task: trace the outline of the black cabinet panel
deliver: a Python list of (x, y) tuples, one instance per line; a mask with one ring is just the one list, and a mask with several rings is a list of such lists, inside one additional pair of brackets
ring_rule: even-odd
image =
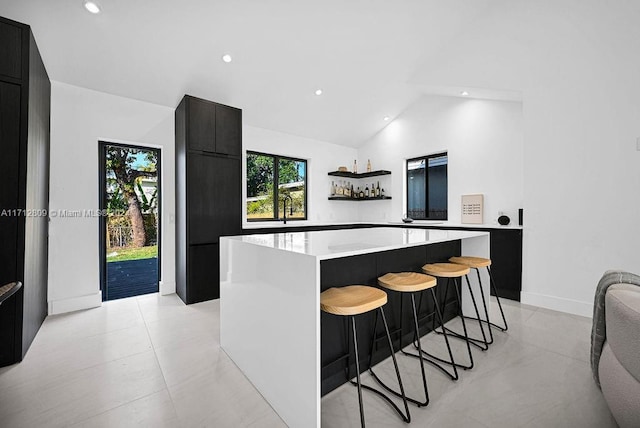
[(520, 301), (520, 296), (522, 285), (522, 230), (492, 230), (490, 238), (490, 250), (492, 262), (491, 271), (500, 296), (510, 299)]
[(47, 301), (48, 217), (26, 216), (24, 210), (48, 210), (48, 199), (50, 115), (50, 82), (32, 33), (26, 25), (0, 18), (0, 182), (0, 285), (19, 280), (24, 284), (18, 292), (0, 307), (0, 366), (20, 361), (28, 350), (46, 315)]
[(215, 244), (190, 246), (188, 252), (188, 282), (187, 299), (189, 304), (218, 298), (220, 297), (219, 276), (219, 244)]
[(13, 210), (18, 209), (20, 134), (20, 121), (21, 89), (19, 85), (0, 82), (0, 182), (3, 182), (0, 186), (0, 285), (14, 281), (18, 279), (17, 263), (18, 215)]
[(189, 97), (187, 106), (187, 146), (189, 150), (194, 150), (211, 152), (215, 152), (215, 137), (216, 115), (216, 108), (215, 104), (198, 98)]
[(216, 126), (215, 133), (216, 147), (215, 152), (222, 154), (240, 156), (242, 148), (241, 144), (242, 130), (241, 124), (242, 122), (241, 118), (242, 112), (240, 109), (222, 105), (216, 105)]
[[(176, 153), (176, 292), (184, 302), (188, 304), (219, 297), (219, 236), (241, 235), (242, 214), (241, 129), (241, 110), (185, 95), (175, 111)], [(224, 152), (216, 153), (220, 148)]]
[(188, 177), (187, 184), (189, 219), (189, 244), (204, 244), (218, 241), (220, 235), (232, 235), (239, 234), (241, 229), (241, 167), (239, 159), (221, 157), (188, 153), (187, 170)]
[(22, 79), (22, 28), (0, 20), (0, 75), (4, 75), (10, 77), (18, 79)]

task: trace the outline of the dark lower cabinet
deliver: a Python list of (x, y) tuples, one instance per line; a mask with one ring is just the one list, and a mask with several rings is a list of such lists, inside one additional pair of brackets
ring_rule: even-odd
[(219, 243), (212, 244), (196, 245), (189, 246), (188, 255), (188, 267), (187, 265), (188, 279), (187, 300), (191, 303), (220, 298), (219, 279)]
[(49, 177), (50, 81), (29, 26), (0, 17), (0, 184), (0, 274), (0, 285), (16, 281), (23, 282), (23, 287), (0, 306), (0, 366), (8, 365), (22, 360), (47, 314), (47, 282)]
[(241, 235), (242, 213), (241, 190), (242, 181), (240, 156), (242, 149), (241, 110), (191, 96), (185, 96), (175, 111), (176, 129), (176, 292), (186, 304), (219, 298), (220, 294), (219, 273), (219, 236)]

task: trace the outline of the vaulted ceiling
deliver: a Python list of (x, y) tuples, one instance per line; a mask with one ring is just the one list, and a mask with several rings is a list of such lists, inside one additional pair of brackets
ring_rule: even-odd
[[(472, 22), (502, 4), (505, 0), (406, 0), (395, 2), (375, 0), (325, 0), (321, 1), (293, 0), (233, 1), (205, 0), (97, 0), (103, 11), (95, 16), (87, 12), (81, 0), (0, 0), (0, 15), (31, 25), (51, 79), (112, 94), (174, 107), (185, 93), (240, 107), (247, 124), (345, 145), (357, 146), (385, 126), (384, 115), (393, 118), (425, 92), (449, 95), (457, 94), (460, 88), (439, 82), (411, 82), (415, 72), (431, 67), (430, 60), (447, 50), (447, 43)], [(232, 56), (233, 62), (227, 64), (220, 59), (226, 52)], [(314, 93), (319, 87), (324, 91), (320, 97)]]

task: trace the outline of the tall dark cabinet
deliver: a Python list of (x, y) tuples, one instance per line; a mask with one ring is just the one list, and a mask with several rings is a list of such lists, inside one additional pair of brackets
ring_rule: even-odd
[(0, 306), (0, 366), (8, 365), (22, 360), (47, 314), (48, 203), (49, 199), (49, 145), (50, 123), (50, 82), (32, 33), (29, 26), (0, 17), (0, 285), (19, 280), (24, 284), (19, 291)]
[(219, 298), (220, 294), (219, 273), (219, 237), (225, 235), (238, 235), (242, 233), (241, 220), (242, 213), (241, 199), (242, 110), (186, 95), (175, 110), (176, 154), (176, 292), (186, 304)]

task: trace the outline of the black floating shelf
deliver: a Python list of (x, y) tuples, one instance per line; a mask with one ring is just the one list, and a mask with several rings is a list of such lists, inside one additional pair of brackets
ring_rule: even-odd
[(360, 202), (361, 201), (369, 201), (384, 200), (388, 200), (392, 199), (392, 198), (388, 196), (383, 196), (385, 197), (369, 198), (365, 198), (359, 199), (361, 198), (354, 199), (356, 198), (342, 197), (329, 197), (328, 200), (350, 201)]
[(376, 176), (389, 175), (391, 174), (391, 171), (383, 170), (377, 170), (379, 171), (374, 171), (362, 173), (354, 173), (346, 171), (333, 171), (328, 173), (329, 176), (345, 177), (350, 178), (356, 179), (372, 177)]

